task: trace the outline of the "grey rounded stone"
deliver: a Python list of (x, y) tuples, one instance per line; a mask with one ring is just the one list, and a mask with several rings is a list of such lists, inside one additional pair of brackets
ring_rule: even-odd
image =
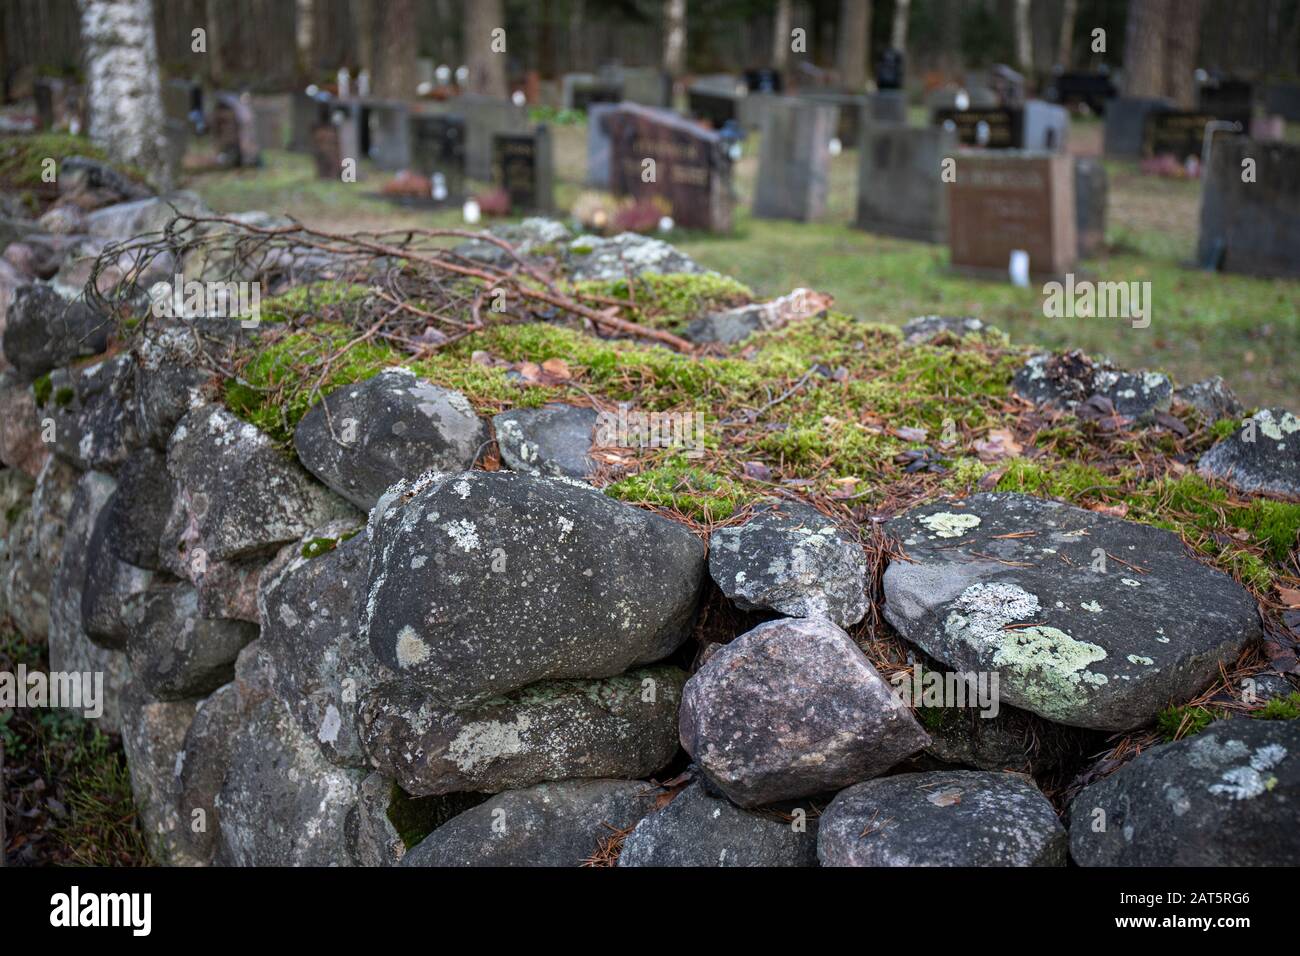
[(432, 706), (420, 689), (391, 683), (367, 694), (361, 708), (361, 733), (372, 764), (413, 795), (446, 794), (459, 791), (496, 792), (524, 787), (543, 781), (588, 777), (646, 777), (668, 764), (677, 752), (677, 712), (686, 673), (672, 667), (650, 667), (599, 680), (544, 681), (476, 705), (455, 709)]
[(683, 746), (713, 783), (737, 805), (751, 807), (836, 789), (881, 773), (928, 745), (929, 739), (913, 716), (845, 632), (821, 618), (768, 621), (715, 652), (686, 685), (680, 715), (680, 735)]
[(1083, 789), (1070, 804), (1070, 847), (1074, 861), (1082, 866), (1292, 866), (1300, 856), (1300, 829), (1295, 825), (1300, 811), (1300, 720), (1232, 719), (1215, 723), (1194, 737), (1150, 748), (1107, 777)]
[(442, 706), (461, 706), (550, 678), (599, 678), (617, 675), (631, 666), (663, 659), (684, 641), (697, 605), (704, 565), (704, 547), (686, 527), (654, 514), (619, 503), (578, 482), (531, 477), (509, 472), (472, 471), (457, 475), (432, 474), (394, 487), (373, 509), (368, 527), (373, 545), (361, 626), (379, 660)]
[(1223, 480), (1244, 492), (1300, 496), (1300, 418), (1282, 408), (1260, 409), (1230, 435), (1215, 444), (1198, 460), (1198, 472), (1207, 477)]
[(908, 560), (893, 560), (884, 575), (885, 616), (903, 637), (959, 673), (998, 674), (1000, 700), (1054, 721), (1097, 730), (1127, 730), (1149, 722), (1163, 707), (1192, 698), (1261, 631), (1256, 601), (1231, 578), (1192, 559), (1174, 533), (1053, 501), (1020, 494), (978, 494), (957, 502), (923, 505), (890, 521), (886, 527), (901, 543)]
[(816, 818), (807, 806), (790, 821), (781, 820), (775, 812), (765, 815), (738, 808), (724, 798), (708, 794), (704, 786), (697, 781), (686, 787), (666, 805), (644, 818), (624, 841), (618, 862), (619, 867), (811, 867), (817, 865)]
[(862, 546), (839, 530), (834, 521), (812, 507), (794, 502), (782, 502), (777, 510), (766, 510), (742, 525), (718, 528), (710, 537), (709, 572), (724, 594), (744, 610), (770, 609), (790, 617), (826, 617), (843, 628), (859, 622), (866, 613), (866, 558)]
[(66, 300), (48, 285), (33, 283), (15, 288), (7, 311), (3, 331), (3, 353), (23, 380), (29, 382), (59, 366), (66, 365), (74, 359), (103, 352), (107, 346), (111, 320), (97, 314), (83, 302)]
[(413, 478), (429, 470), (453, 472), (471, 468), (488, 440), (488, 429), (461, 393), (436, 386), (403, 369), (393, 368), (358, 383), (335, 390), (306, 413), (294, 432), (294, 448), (305, 467), (333, 490), (367, 511), (391, 485), (403, 478)]
[(590, 457), (598, 415), (596, 409), (562, 404), (552, 404), (536, 409), (516, 409), (495, 415), (493, 422), (502, 461), (512, 470), (529, 474), (585, 479), (596, 470), (596, 464)]
[(438, 867), (501, 866), (576, 867), (601, 852), (602, 843), (631, 828), (653, 808), (660, 789), (640, 781), (606, 780), (584, 780), (545, 784), (500, 794), (441, 825), (407, 853), (400, 865)]
[(972, 771), (943, 771), (901, 774), (858, 784), (839, 793), (824, 812), (819, 822), (818, 853), (822, 866), (892, 867), (896, 866), (1013, 867), (1065, 866), (1068, 858), (1068, 837), (1053, 808), (1029, 778), (1019, 774)]

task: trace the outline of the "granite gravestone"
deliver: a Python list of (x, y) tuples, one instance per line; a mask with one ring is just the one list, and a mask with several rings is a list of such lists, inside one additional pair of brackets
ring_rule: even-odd
[(938, 126), (873, 125), (865, 126), (859, 152), (858, 196), (855, 226), (869, 232), (928, 242), (943, 242), (947, 235), (946, 187), (941, 178), (943, 160), (957, 157), (958, 144), (955, 132)]
[[(1300, 146), (1286, 143), (1262, 143), (1243, 136), (1217, 136), (1204, 177), (1197, 258), (1206, 267), (1262, 276), (1300, 278)], [(1253, 176), (1246, 176), (1247, 160), (1253, 160)]]
[(605, 124), (605, 117), (612, 111), (618, 108), (617, 104), (598, 103), (590, 106), (588, 110), (587, 134), (586, 179), (587, 185), (600, 189), (609, 189), (611, 149), (609, 134)]
[(409, 110), (407, 104), (401, 101), (366, 98), (356, 98), (340, 102), (347, 109), (345, 122), (354, 128), (345, 137), (355, 139), (359, 156), (369, 159), (380, 169), (390, 171), (406, 169), (410, 163), (410, 150), (408, 130)]
[(329, 114), (329, 97), (324, 94), (310, 94), (304, 92), (292, 94), (291, 107), (291, 127), (288, 149), (297, 152), (311, 152), (313, 148), (313, 132), (322, 122), (328, 122)]
[(1028, 253), (1030, 275), (1054, 278), (1073, 271), (1077, 256), (1077, 245), (1073, 158), (1058, 154), (975, 151), (962, 151), (957, 159), (956, 177), (949, 189), (949, 241), (951, 264), (955, 270), (1005, 278), (1013, 251), (1020, 250)]
[(671, 77), (660, 69), (653, 67), (621, 67), (608, 73), (602, 71), (602, 78), (609, 82), (618, 84), (622, 91), (622, 100), (652, 107), (665, 108), (671, 107), (672, 95)]
[(465, 193), (465, 123), (462, 118), (448, 114), (412, 114), (409, 119), (409, 132), (411, 144), (411, 166), (414, 171), (435, 181), (435, 199), (437, 191), (436, 180), (440, 177), (446, 195), (439, 200), (451, 203), (461, 203)]
[(1090, 258), (1099, 254), (1104, 250), (1108, 199), (1108, 179), (1104, 163), (1097, 157), (1075, 156), (1074, 161), (1074, 173), (1076, 214), (1076, 228), (1079, 258)]
[(731, 231), (733, 206), (731, 161), (722, 137), (672, 113), (625, 103), (604, 117), (611, 144), (610, 187), (615, 194), (662, 203), (677, 225), (717, 232)]
[(1142, 152), (1143, 157), (1172, 156), (1180, 162), (1192, 157), (1199, 158), (1203, 150), (1207, 125), (1216, 119), (1208, 114), (1194, 111), (1168, 110), (1149, 114), (1146, 120)]
[(730, 91), (717, 86), (697, 86), (688, 89), (688, 111), (691, 116), (707, 122), (715, 129), (720, 129), (729, 121), (740, 124), (740, 104), (741, 98), (734, 90)]
[(1104, 141), (1104, 151), (1107, 156), (1138, 158), (1142, 153), (1147, 118), (1152, 113), (1173, 109), (1173, 101), (1163, 98), (1141, 97), (1118, 97), (1108, 101), (1105, 110)]
[(906, 124), (908, 119), (908, 105), (905, 91), (897, 89), (883, 89), (868, 95), (866, 116), (871, 123), (896, 124)]
[(960, 110), (955, 108), (934, 109), (933, 118), (935, 124), (955, 132), (961, 145), (971, 147), (975, 146), (993, 149), (1018, 149), (1023, 141), (1024, 111), (1018, 108), (998, 108)]
[(753, 211), (758, 218), (810, 221), (820, 218), (824, 213), (828, 190), (830, 160), (829, 141), (835, 135), (837, 109), (831, 104), (812, 104), (796, 98), (780, 98), (768, 111), (763, 131)]
[(1100, 72), (1072, 71), (1059, 74), (1052, 80), (1046, 98), (1066, 107), (1085, 106), (1093, 113), (1099, 115), (1105, 111), (1108, 102), (1119, 93), (1108, 73)]
[(512, 212), (550, 213), (553, 208), (553, 161), (549, 129), (543, 124), (530, 133), (500, 133), (493, 136), (493, 183), (509, 195)]
[(492, 137), (498, 133), (525, 133), (530, 130), (526, 109), (506, 99), (473, 94), (463, 94), (453, 101), (455, 113), (465, 119), (465, 144), (466, 174), (471, 180), (490, 181), (492, 172)]
[(747, 89), (750, 93), (773, 93), (780, 94), (783, 90), (783, 79), (780, 71), (773, 68), (765, 68), (746, 69), (743, 74), (744, 81)]
[(1207, 82), (1198, 88), (1198, 110), (1217, 119), (1240, 123), (1243, 130), (1248, 128), (1253, 115), (1254, 93), (1254, 85), (1247, 81), (1235, 78), (1227, 77)]
[(845, 148), (857, 147), (864, 111), (867, 107), (868, 99), (865, 95), (832, 90), (813, 90), (801, 94), (801, 98), (812, 103), (833, 107), (836, 112), (836, 122), (833, 135), (837, 137)]
[(217, 95), (213, 112), (212, 127), (218, 163), (230, 167), (252, 167), (260, 164), (260, 153), (256, 130), (254, 115), (246, 97), (224, 93)]
[(289, 94), (275, 94), (273, 95), (256, 95), (251, 98), (251, 107), (253, 114), (258, 145), (262, 149), (284, 150), (290, 124), (291, 98)]
[(1269, 115), (1278, 115), (1289, 121), (1300, 121), (1300, 82), (1275, 82), (1264, 87), (1263, 94), (1265, 113)]
[(1021, 146), (1024, 150), (1053, 152), (1065, 151), (1070, 122), (1068, 112), (1064, 107), (1039, 100), (1030, 100), (1024, 104)]

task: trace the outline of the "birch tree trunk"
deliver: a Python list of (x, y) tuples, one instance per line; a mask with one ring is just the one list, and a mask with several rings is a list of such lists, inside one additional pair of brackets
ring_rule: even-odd
[(1030, 12), (1030, 0), (1015, 0), (1015, 30), (1016, 52), (1019, 70), (1027, 73), (1033, 71), (1033, 36)]
[(772, 55), (772, 64), (775, 69), (783, 71), (787, 68), (789, 62), (791, 42), (792, 0), (777, 0), (774, 19), (774, 29)]
[(150, 0), (79, 0), (87, 82), (87, 98), (90, 137), (104, 148), (115, 162), (134, 165), (143, 171), (161, 189), (171, 188), (173, 172), (167, 167), (164, 122), (152, 5)]
[(1057, 65), (1064, 70), (1068, 70), (1072, 63), (1073, 43), (1074, 31), (1077, 15), (1077, 0), (1064, 0), (1062, 19), (1056, 58)]
[(895, 0), (895, 4), (892, 25), (890, 46), (902, 53), (906, 53), (906, 48), (911, 0)]
[(675, 80), (686, 72), (687, 29), (686, 18), (686, 0), (664, 0), (664, 36), (665, 40), (664, 51), (664, 70)]

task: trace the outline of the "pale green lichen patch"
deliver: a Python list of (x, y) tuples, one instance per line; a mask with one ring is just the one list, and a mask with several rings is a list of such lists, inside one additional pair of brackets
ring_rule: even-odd
[(960, 537), (980, 524), (981, 520), (978, 515), (957, 513), (939, 512), (921, 517), (918, 521), (939, 537), (948, 538)]

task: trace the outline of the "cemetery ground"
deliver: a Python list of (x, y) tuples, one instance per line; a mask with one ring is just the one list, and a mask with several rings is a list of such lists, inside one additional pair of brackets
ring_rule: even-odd
[[(1247, 405), (1300, 405), (1300, 299), (1294, 282), (1203, 272), (1193, 265), (1199, 214), (1200, 182), (1142, 174), (1133, 162), (1107, 160), (1110, 185), (1106, 254), (1080, 264), (1076, 279), (1152, 283), (1151, 327), (1136, 330), (1124, 319), (1045, 318), (1041, 283), (1025, 288), (957, 275), (948, 270), (946, 247), (868, 234), (851, 226), (857, 189), (857, 153), (849, 148), (832, 159), (826, 218), (816, 223), (758, 220), (749, 213), (758, 166), (759, 134), (751, 134), (735, 172), (737, 199), (734, 234), (721, 236), (681, 231), (665, 238), (705, 266), (744, 282), (760, 297), (779, 296), (800, 285), (833, 295), (838, 310), (870, 320), (899, 325), (918, 314), (973, 315), (1007, 332), (1013, 342), (1107, 355), (1123, 366), (1164, 370), (1184, 384), (1221, 373)], [(218, 211), (256, 209), (287, 213), (324, 230), (462, 226), (459, 208), (435, 212), (402, 210), (377, 195), (389, 174), (363, 167), (366, 177), (354, 184), (316, 180), (309, 155), (267, 150), (263, 169), (196, 174), (185, 181)], [(557, 207), (565, 211), (584, 191), (586, 130), (582, 122), (553, 123)], [(1099, 153), (1101, 123), (1075, 119), (1069, 136), (1072, 152)]]

